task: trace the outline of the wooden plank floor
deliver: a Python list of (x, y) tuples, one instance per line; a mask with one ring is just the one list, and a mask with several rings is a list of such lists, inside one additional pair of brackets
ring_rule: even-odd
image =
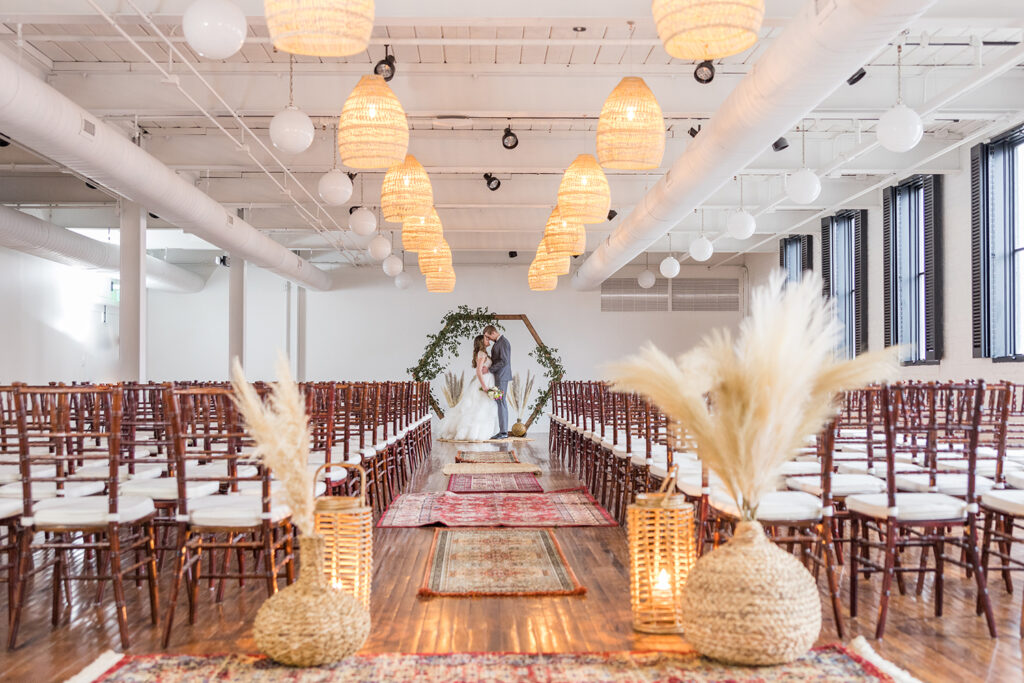
[[(570, 564), (588, 591), (585, 596), (518, 598), (417, 598), (434, 529), (376, 529), (373, 610), (373, 628), (363, 652), (418, 652), (491, 651), (556, 652), (686, 648), (683, 637), (647, 636), (631, 631), (628, 598), (627, 552), (622, 528), (565, 528), (555, 531)], [(895, 595), (885, 641), (870, 641), (880, 653), (925, 681), (1024, 681), (1021, 640), (1017, 636), (1021, 605), (1020, 588), (1009, 597), (998, 581), (990, 583), (1000, 635), (995, 641), (989, 638), (982, 619), (974, 616), (972, 584), (954, 570), (947, 577), (945, 618), (933, 618), (930, 583), (921, 599)], [(104, 605), (92, 604), (93, 591), (85, 585), (74, 587), (74, 605), (59, 628), (51, 629), (48, 579), (34, 586), (16, 651), (0, 653), (0, 679), (15, 681), (58, 681), (71, 676), (105, 650), (117, 647), (117, 628), (109, 590)], [(177, 653), (254, 652), (250, 622), (265, 596), (262, 586), (251, 584), (243, 588), (229, 587), (225, 601), (218, 606), (210, 593), (201, 595), (197, 624), (191, 627), (179, 617), (169, 651)], [(144, 590), (128, 589), (128, 614), (132, 629), (133, 653), (160, 653), (158, 629), (150, 626)], [(537, 441), (516, 445), (521, 459), (543, 467), (542, 483), (547, 490), (571, 487), (579, 483), (565, 472), (549, 466), (544, 434)], [(439, 491), (447, 487), (440, 466), (455, 459), (455, 446), (438, 442), (428, 463), (415, 475), (409, 489)], [(854, 634), (872, 635), (877, 601), (877, 580), (862, 584), (861, 617), (852, 624)], [(825, 610), (821, 643), (836, 641), (829, 610)], [(0, 597), (0, 609), (6, 615), (6, 595)]]

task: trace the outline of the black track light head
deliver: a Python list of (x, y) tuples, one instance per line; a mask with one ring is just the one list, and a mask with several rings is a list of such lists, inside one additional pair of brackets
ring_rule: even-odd
[(687, 132), (692, 137), (690, 138), (695, 138), (700, 132), (702, 127), (699, 123), (696, 128), (691, 126)]
[(780, 137), (772, 144), (772, 148), (775, 152), (779, 152), (789, 147), (789, 141), (784, 137)]
[(483, 177), (484, 177), (487, 187), (490, 191), (495, 191), (499, 189), (501, 185), (501, 181), (490, 173), (485, 173)]
[(373, 73), (380, 76), (386, 81), (390, 81), (394, 77), (396, 70), (396, 60), (394, 55), (389, 53), (389, 45), (385, 47), (386, 57), (375, 64)]
[(715, 73), (715, 67), (711, 61), (706, 60), (699, 63), (695, 69), (694, 74), (695, 80), (702, 84), (708, 84), (714, 79)]
[(510, 150), (515, 149), (518, 145), (519, 141), (517, 135), (512, 131), (510, 127), (505, 127), (502, 137), (502, 145), (505, 149)]
[(508, 253), (509, 258), (515, 258), (518, 256), (518, 252), (514, 250), (510, 250)]
[(87, 180), (84, 182), (87, 188), (94, 190), (98, 189), (96, 185)]
[(349, 208), (349, 214), (351, 215), (357, 210), (362, 207), (358, 205), (354, 205)]
[(149, 212), (148, 215), (151, 218), (155, 220), (160, 220), (159, 216), (152, 212)]
[(10, 145), (11, 144), (10, 140), (1, 134), (0, 135), (0, 148), (6, 147)]
[(850, 85), (854, 85), (864, 78), (867, 73), (863, 67), (858, 69), (855, 73), (848, 78), (846, 82)]
[(607, 220), (610, 221), (614, 220), (618, 214), (616, 210), (612, 209), (610, 209), (607, 215)]

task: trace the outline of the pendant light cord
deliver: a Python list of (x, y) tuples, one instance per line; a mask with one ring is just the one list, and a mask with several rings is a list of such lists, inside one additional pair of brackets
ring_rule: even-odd
[(897, 105), (902, 104), (902, 53), (903, 45), (901, 44), (897, 46)]
[(802, 124), (801, 133), (802, 131), (801, 144), (801, 155), (802, 167), (806, 169), (806, 122), (801, 122)]
[(289, 106), (293, 106), (294, 99), (293, 96), (293, 77), (294, 55), (289, 54)]
[(740, 203), (740, 210), (742, 211), (744, 208), (744, 201), (743, 182), (743, 178), (741, 174), (738, 178), (739, 185)]

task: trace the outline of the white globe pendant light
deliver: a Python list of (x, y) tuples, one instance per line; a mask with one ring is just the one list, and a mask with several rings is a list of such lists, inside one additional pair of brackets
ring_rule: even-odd
[(902, 44), (897, 46), (897, 102), (895, 106), (884, 113), (880, 118), (876, 127), (876, 133), (878, 141), (884, 148), (890, 151), (900, 153), (908, 151), (916, 146), (920, 141), (923, 135), (923, 122), (917, 112), (902, 103), (902, 76), (901, 72)]
[(785, 185), (786, 193), (790, 200), (798, 204), (808, 204), (814, 201), (820, 195), (821, 185), (818, 175), (806, 167), (806, 125), (803, 126), (801, 141), (802, 169), (786, 176)]
[(377, 230), (377, 222), (376, 217), (372, 211), (364, 207), (357, 207), (351, 212), (349, 220), (349, 226), (358, 236), (368, 236)]
[(412, 278), (407, 271), (403, 271), (394, 278), (394, 285), (400, 290), (404, 290), (410, 287), (413, 282)]
[(671, 241), (671, 234), (668, 235), (670, 255), (664, 258), (659, 265), (659, 271), (663, 277), (671, 279), (678, 275), (680, 271), (680, 262), (671, 254), (672, 250)]
[(272, 118), (269, 129), (270, 138), (275, 147), (286, 153), (293, 154), (298, 154), (308, 149), (314, 139), (315, 131), (312, 121), (308, 116), (294, 105), (293, 90), (294, 83), (293, 76), (294, 57), (289, 55), (289, 103), (287, 107)]
[(703, 234), (694, 239), (689, 246), (689, 256), (698, 262), (706, 262), (712, 255), (714, 250), (713, 245)]
[(383, 271), (390, 277), (395, 277), (401, 274), (404, 270), (404, 265), (402, 259), (393, 253), (384, 259), (382, 265)]
[(753, 235), (756, 229), (756, 222), (754, 216), (744, 209), (743, 192), (743, 182), (742, 177), (739, 177), (740, 205), (738, 209), (729, 215), (726, 226), (728, 234), (733, 238), (739, 240), (743, 240), (747, 239)]
[(382, 261), (390, 255), (392, 250), (390, 242), (382, 235), (378, 235), (369, 243), (368, 250), (370, 257), (377, 261)]
[(335, 168), (322, 175), (318, 182), (318, 194), (327, 205), (334, 206), (341, 206), (351, 198), (353, 191), (353, 184), (347, 173), (336, 168)]
[(653, 287), (656, 282), (656, 276), (650, 269), (646, 269), (638, 276), (637, 280), (638, 286), (644, 289), (649, 289)]
[(195, 0), (187, 8), (183, 15), (182, 22), (183, 33), (188, 44), (196, 53), (207, 59), (220, 60), (226, 59), (237, 53), (244, 43), (247, 33), (246, 13), (234, 3), (229, 0)]

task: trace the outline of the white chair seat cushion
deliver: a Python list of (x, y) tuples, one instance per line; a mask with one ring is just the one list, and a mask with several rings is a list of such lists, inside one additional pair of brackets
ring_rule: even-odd
[(1005, 472), (1005, 479), (1007, 484), (1012, 487), (1018, 489), (1024, 489), (1024, 471), (1016, 471)]
[(1024, 462), (1024, 448), (1007, 447), (1005, 451), (1005, 460), (1012, 460)]
[(72, 499), (53, 499), (43, 500), (33, 505), (33, 521), (36, 528), (73, 527), (80, 528), (105, 525), (113, 521), (123, 524), (135, 522), (155, 512), (153, 501), (149, 498), (137, 496), (119, 496), (117, 519), (112, 519), (109, 510), (109, 498), (105, 496), (91, 496)]
[[(676, 488), (690, 498), (699, 498), (702, 494), (702, 475), (699, 470), (696, 472), (686, 472), (677, 477), (676, 482)], [(717, 493), (721, 485), (721, 481), (713, 473), (709, 473), (709, 487), (712, 494)]]
[[(173, 477), (165, 477), (160, 479), (148, 480), (130, 480), (119, 487), (120, 492), (127, 495), (146, 497), (156, 501), (164, 501), (177, 500), (178, 496), (177, 478)], [(219, 481), (186, 481), (186, 498), (199, 498), (216, 494), (220, 487)]]
[(985, 493), (981, 496), (981, 504), (1002, 513), (1012, 515), (1019, 517), (1024, 517), (1024, 490), (1016, 489), (1004, 489), (1002, 490), (992, 490)]
[[(850, 495), (883, 492), (886, 487), (885, 481), (867, 474), (847, 473), (831, 474), (831, 492), (834, 497), (842, 498)], [(786, 484), (790, 489), (805, 492), (815, 496), (821, 496), (823, 492), (820, 477), (806, 476), (802, 477), (791, 477), (786, 480)]]
[[(997, 461), (993, 459), (980, 459), (976, 461), (975, 474), (987, 477), (994, 477), (996, 469)], [(966, 459), (946, 460), (939, 459), (937, 465), (937, 469), (960, 470), (967, 470), (969, 464)], [(1003, 469), (1006, 474), (1013, 471), (1018, 471), (1022, 469), (1022, 464), (1014, 461), (1004, 460)]]
[[(238, 494), (243, 495), (258, 496), (262, 495), (262, 482), (256, 481), (249, 481), (245, 482), (240, 482)], [(282, 482), (275, 480), (271, 480), (271, 496), (276, 498), (280, 496), (282, 489)], [(322, 496), (326, 491), (326, 483), (321, 480), (314, 483), (314, 496)]]
[[(3, 484), (21, 481), (21, 473), (20, 466), (17, 462), (16, 456), (13, 463), (0, 465), (0, 484)], [(55, 472), (55, 467), (52, 465), (36, 465), (31, 467), (32, 474), (36, 477), (44, 477)]]
[[(766, 494), (760, 502), (757, 513), (758, 520), (764, 523), (791, 521), (811, 521), (820, 519), (822, 515), (821, 501), (818, 497), (799, 491), (774, 491)], [(737, 519), (741, 517), (741, 513), (734, 500), (723, 491), (713, 491), (709, 501), (712, 507), (720, 513)]]
[(802, 461), (792, 460), (783, 464), (780, 473), (782, 477), (798, 475), (820, 474), (821, 470), (821, 466), (815, 457), (815, 461)]
[[(963, 520), (966, 514), (966, 503), (955, 497), (939, 493), (908, 493), (895, 494), (896, 510), (896, 518), (903, 521), (926, 520)], [(889, 515), (888, 502), (886, 493), (856, 495), (848, 497), (845, 502), (848, 510), (877, 519), (886, 519)]]
[[(262, 503), (259, 495), (247, 495), (231, 494), (229, 495), (216, 495), (188, 501), (189, 520), (194, 526), (217, 527), (247, 528), (261, 525)], [(286, 505), (271, 502), (270, 522), (280, 521), (290, 516), (290, 510)]]
[[(224, 459), (213, 461), (198, 466), (195, 461), (186, 463), (186, 470), (189, 478), (215, 478), (222, 479), (228, 477), (228, 461)], [(236, 465), (236, 476), (240, 478), (248, 478), (255, 477), (258, 471), (256, 467), (252, 465), (246, 465), (240, 463)]]
[[(936, 486), (935, 491), (954, 496), (966, 496), (968, 480), (966, 474), (941, 473), (936, 475)], [(919, 474), (896, 474), (895, 479), (897, 487), (900, 491), (917, 492), (927, 492), (931, 491), (929, 484), (929, 476), (926, 472)], [(985, 477), (975, 476), (975, 493), (982, 493), (993, 488), (995, 484), (993, 480)]]
[(23, 504), (21, 499), (0, 499), (0, 519), (4, 519), (21, 514)]
[[(868, 469), (866, 461), (839, 464), (838, 471), (841, 473), (866, 473), (881, 478), (885, 479), (888, 469), (887, 464), (884, 460), (880, 461), (875, 460), (872, 464), (872, 467)], [(901, 463), (896, 466), (895, 471), (900, 474), (908, 474), (926, 471), (925, 468), (909, 463)]]
[[(145, 464), (137, 463), (134, 468), (135, 472), (130, 474), (128, 465), (120, 465), (119, 470), (119, 481), (123, 482), (132, 479), (155, 479), (161, 477), (167, 470), (166, 466), (161, 464)], [(70, 477), (75, 478), (89, 478), (106, 477), (109, 472), (109, 465), (101, 463), (95, 463), (80, 468)]]
[[(74, 498), (94, 495), (102, 492), (105, 487), (105, 482), (97, 481), (65, 481), (59, 497)], [(56, 482), (38, 481), (32, 483), (32, 495), (35, 500), (50, 499), (58, 497)], [(23, 485), (19, 482), (0, 486), (0, 498), (23, 498)]]
[[(342, 467), (332, 467), (321, 472), (318, 478), (319, 481), (328, 480), (334, 482), (341, 481), (347, 478), (348, 470)], [(315, 475), (321, 464), (308, 464), (308, 468), (311, 475)], [(257, 480), (252, 482), (240, 482), (240, 489), (242, 483), (249, 483), (261, 485)]]

